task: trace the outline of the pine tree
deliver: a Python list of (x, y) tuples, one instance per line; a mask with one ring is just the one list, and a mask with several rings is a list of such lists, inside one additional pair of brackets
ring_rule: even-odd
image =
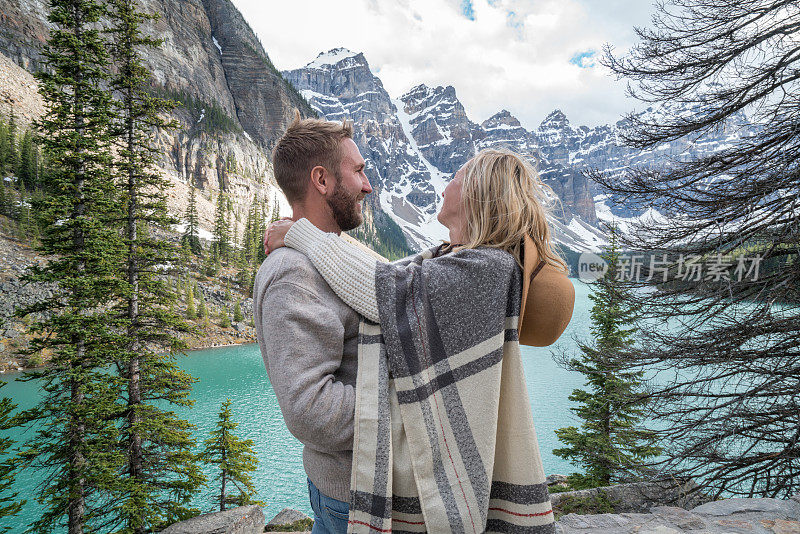
[(242, 265), (238, 275), (238, 281), (241, 287), (249, 297), (252, 295), (253, 280), (260, 264), (265, 256), (263, 250), (263, 233), (266, 229), (265, 216), (265, 208), (262, 202), (256, 197), (251, 204), (248, 215), (244, 238), (244, 245), (242, 253), (246, 261), (245, 265)]
[(252, 236), (255, 223), (255, 209), (257, 200), (254, 200), (249, 207), (243, 235), (243, 245), (240, 251), (241, 258), (243, 263), (249, 266), (252, 263), (253, 255)]
[(233, 317), (234, 322), (240, 322), (244, 319), (241, 308), (240, 301), (238, 300), (237, 299), (234, 310)]
[(265, 220), (268, 207), (264, 205), (264, 201), (261, 201), (256, 204), (254, 215), (254, 223), (251, 236), (252, 258), (252, 262), (255, 267), (261, 264), (263, 252), (263, 234), (267, 225)]
[(197, 293), (198, 306), (197, 313), (199, 318), (208, 319), (208, 310), (203, 296), (201, 292)]
[[(272, 216), (270, 222), (275, 222), (281, 218), (280, 212), (280, 208), (277, 193), (273, 194), (272, 209)], [(270, 206), (266, 206), (267, 209)]]
[(188, 324), (169, 310), (175, 298), (166, 282), (155, 275), (157, 265), (175, 265), (179, 259), (177, 247), (156, 234), (155, 230), (168, 231), (177, 221), (167, 213), (167, 192), (170, 182), (153, 169), (158, 148), (151, 141), (152, 128), (173, 128), (178, 125), (159, 116), (175, 107), (173, 102), (152, 96), (149, 92), (151, 76), (144, 66), (143, 56), (147, 50), (156, 48), (163, 42), (141, 34), (141, 23), (158, 18), (139, 11), (133, 0), (108, 0), (111, 26), (108, 32), (112, 40), (111, 50), (118, 72), (110, 84), (115, 92), (113, 134), (118, 149), (114, 167), (118, 189), (123, 192), (125, 258), (122, 272), (127, 289), (116, 310), (123, 332), (119, 338), (116, 364), (121, 380), (119, 395), (123, 401), (119, 413), (122, 428), (119, 446), (127, 461), (115, 493), (119, 505), (115, 512), (112, 525), (128, 534), (145, 534), (197, 513), (187, 506), (193, 495), (205, 481), (192, 450), (195, 444), (190, 432), (193, 426), (173, 412), (160, 406), (164, 401), (177, 406), (190, 406), (194, 402), (189, 398), (194, 378), (178, 368), (173, 356), (187, 347), (173, 332), (188, 330)]
[(195, 308), (194, 299), (193, 297), (194, 291), (192, 287), (188, 287), (186, 294), (187, 294), (186, 301), (187, 299), (186, 315), (187, 319), (194, 320), (197, 316), (197, 312)]
[(221, 268), (221, 263), (219, 255), (216, 252), (216, 248), (212, 242), (210, 248), (210, 252), (204, 256), (202, 267), (203, 274), (208, 277), (214, 277), (218, 275)]
[(269, 219), (269, 223), (267, 220), (267, 212), (269, 208), (269, 204), (263, 207), (264, 211), (262, 215), (261, 224), (259, 229), (257, 250), (258, 252), (256, 263), (257, 268), (266, 259), (266, 255), (263, 244), (263, 237), (266, 231), (268, 224), (276, 221), (281, 218), (279, 205), (277, 195), (273, 196), (272, 209), (272, 215)]
[(5, 172), (11, 174), (15, 173), (17, 169), (19, 157), (17, 139), (17, 127), (15, 115), (12, 112), (6, 129), (5, 148)]
[(28, 175), (32, 190), (39, 188), (40, 177), (41, 157), (39, 144), (34, 132), (30, 132), (31, 137), (30, 148), (26, 156), (27, 160), (26, 165)]
[(258, 272), (258, 267), (256, 266), (251, 272), (250, 280), (249, 281), (247, 287), (247, 292), (248, 296), (252, 297), (255, 280), (256, 276)]
[[(224, 511), (227, 504), (232, 504), (239, 506), (254, 504), (265, 506), (263, 502), (255, 500), (256, 490), (252, 483), (251, 473), (257, 468), (258, 459), (252, 448), (254, 444), (252, 440), (248, 439), (242, 440), (233, 433), (239, 424), (232, 421), (232, 416), (230, 408), (231, 402), (228, 398), (222, 405), (216, 428), (211, 431), (211, 437), (205, 441), (205, 448), (202, 455), (206, 462), (217, 467), (219, 471), (213, 482), (220, 482), (220, 491), (214, 500), (220, 507), (220, 511)], [(239, 493), (231, 495), (228, 486), (230, 482)]]
[(15, 219), (19, 216), (18, 209), (18, 193), (11, 180), (6, 181), (3, 177), (3, 186), (5, 198), (5, 202), (1, 209), (3, 209), (1, 213), (11, 219)]
[(5, 177), (6, 173), (6, 163), (8, 159), (8, 153), (9, 149), (8, 142), (8, 126), (5, 120), (0, 116), (0, 177)]
[(16, 233), (18, 238), (25, 241), (30, 241), (35, 233), (34, 223), (31, 211), (31, 199), (25, 195), (25, 189), (21, 188), (15, 212), (16, 220)]
[(225, 306), (223, 305), (220, 310), (220, 321), (219, 326), (225, 328), (229, 328), (231, 325), (230, 317)]
[(27, 129), (21, 138), (19, 153), (17, 171), (16, 173), (22, 189), (32, 190), (36, 187), (38, 179), (38, 158), (31, 131)]
[(26, 374), (23, 380), (37, 380), (44, 392), (36, 406), (19, 414), (19, 421), (34, 426), (35, 432), (18, 455), (24, 468), (48, 473), (34, 496), (43, 507), (41, 515), (30, 526), (34, 532), (49, 532), (66, 526), (67, 534), (104, 530), (104, 519), (115, 504), (109, 491), (115, 487), (123, 458), (115, 446), (118, 434), (113, 418), (116, 408), (116, 378), (106, 371), (115, 354), (115, 320), (109, 308), (122, 289), (118, 277), (122, 246), (115, 224), (120, 220), (119, 200), (110, 174), (111, 159), (109, 146), (110, 96), (105, 86), (109, 70), (107, 49), (98, 28), (105, 6), (96, 0), (50, 0), (50, 37), (43, 50), (47, 66), (35, 75), (48, 112), (34, 124), (56, 172), (50, 173), (43, 188), (46, 192), (33, 208), (45, 225), (38, 251), (49, 257), (46, 265), (31, 265), (23, 278), (26, 282), (54, 284), (53, 294), (41, 302), (18, 311), (19, 315), (47, 311), (29, 326), (34, 336), (26, 353), (31, 354), (47, 348), (52, 355), (48, 367)]
[(193, 255), (202, 256), (202, 246), (199, 237), (199, 225), (196, 204), (196, 190), (193, 184), (190, 187), (190, 194), (189, 201), (184, 218), (186, 228), (182, 238), (182, 244), (190, 250)]
[(593, 292), (588, 296), (595, 303), (591, 311), (593, 343), (577, 342), (581, 352), (579, 357), (561, 361), (568, 369), (582, 373), (587, 379), (588, 390), (575, 389), (568, 399), (580, 405), (570, 409), (582, 420), (581, 429), (572, 426), (556, 430), (557, 438), (567, 446), (553, 450), (553, 454), (568, 460), (584, 469), (585, 473), (573, 473), (569, 478), (570, 484), (577, 489), (605, 486), (635, 477), (642, 465), (642, 461), (658, 455), (661, 451), (654, 443), (654, 434), (637, 427), (642, 415), (641, 389), (643, 372), (629, 370), (626, 361), (633, 348), (632, 337), (636, 328), (625, 328), (636, 321), (636, 310), (625, 306), (623, 298), (625, 289), (615, 280), (619, 273), (619, 254), (616, 228), (610, 230), (610, 244), (601, 256), (607, 263), (608, 269), (603, 278), (594, 283)]
[(5, 178), (0, 171), (0, 215), (7, 215), (8, 211), (9, 203), (9, 197), (5, 183)]
[(38, 183), (37, 185), (40, 190), (44, 190), (48, 185), (56, 182), (52, 175), (59, 171), (54, 166), (52, 162), (52, 158), (44, 148), (41, 140), (39, 140), (37, 150), (39, 164), (37, 173), (38, 179)]
[(215, 218), (213, 236), (213, 256), (221, 262), (227, 263), (229, 257), (230, 247), (230, 233), (226, 195), (220, 190), (217, 201), (215, 212)]
[[(11, 517), (20, 511), (27, 500), (17, 501), (18, 493), (9, 493), (14, 483), (16, 471), (16, 463), (12, 458), (8, 458), (0, 463), (0, 519)], [(0, 401), (0, 430), (5, 430), (14, 427), (11, 421), (12, 413), (17, 408), (9, 398), (3, 397)], [(0, 457), (7, 457), (14, 442), (11, 438), (0, 437)], [(8, 532), (12, 530), (7, 521), (3, 521), (4, 526), (0, 526), (0, 532)], [(0, 381), (0, 390), (5, 386), (6, 382)]]
[(239, 262), (239, 251), (240, 247), (238, 225), (234, 210), (230, 207), (229, 211), (231, 240), (229, 256), (229, 261), (234, 258), (238, 264)]

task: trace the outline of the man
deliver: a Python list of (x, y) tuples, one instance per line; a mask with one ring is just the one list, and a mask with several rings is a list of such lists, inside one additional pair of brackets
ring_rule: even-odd
[[(346, 533), (347, 525), (353, 440), (359, 316), (336, 295), (304, 255), (285, 246), (271, 253), (259, 268), (254, 285), (254, 314), (257, 336), (268, 374), (288, 429), (304, 444), (303, 461), (308, 478), (310, 499), (315, 516), (313, 534)], [(364, 172), (365, 162), (352, 138), (352, 126), (313, 119), (301, 120), (298, 112), (273, 152), (274, 174), (293, 210), (293, 221), (305, 217), (321, 230), (338, 233), (355, 228), (362, 223), (362, 199), (373, 190)]]

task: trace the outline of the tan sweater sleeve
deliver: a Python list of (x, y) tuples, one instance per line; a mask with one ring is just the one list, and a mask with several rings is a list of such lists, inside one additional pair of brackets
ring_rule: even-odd
[(375, 276), (377, 260), (366, 252), (346, 242), (333, 233), (327, 233), (319, 229), (304, 217), (291, 226), (284, 239), (284, 244), (306, 255), (333, 290), (346, 304), (371, 321), (379, 322), (379, 318), (375, 285)]

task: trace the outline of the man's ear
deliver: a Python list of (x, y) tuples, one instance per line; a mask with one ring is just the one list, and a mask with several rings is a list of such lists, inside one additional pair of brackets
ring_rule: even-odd
[(316, 166), (311, 169), (310, 177), (312, 186), (323, 196), (328, 192), (329, 188), (333, 185), (330, 181), (330, 176), (324, 166)]

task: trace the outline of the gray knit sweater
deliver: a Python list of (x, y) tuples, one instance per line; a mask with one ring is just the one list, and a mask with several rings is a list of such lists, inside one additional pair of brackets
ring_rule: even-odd
[(352, 458), (359, 316), (334, 293), (306, 256), (289, 248), (281, 248), (271, 253), (261, 266), (255, 280), (253, 294), (254, 316), (257, 337), (268, 375), (289, 431), (304, 444), (303, 461), (306, 473), (323, 494), (342, 501), (349, 501), (350, 477)]

